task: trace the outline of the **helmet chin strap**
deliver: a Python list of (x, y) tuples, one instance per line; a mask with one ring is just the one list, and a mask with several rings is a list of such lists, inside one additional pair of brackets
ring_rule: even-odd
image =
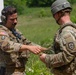
[(61, 17), (59, 17), (57, 21), (56, 19), (56, 23), (60, 25), (59, 22), (59, 21)]
[(61, 11), (61, 13), (62, 13), (56, 21), (56, 23), (60, 25), (59, 22), (59, 21), (64, 14), (66, 12)]
[(57, 22), (60, 26), (59, 21), (60, 20), (63, 15), (64, 17), (65, 12), (70, 12), (72, 10), (68, 9), (60, 12), (61, 14), (57, 20), (56, 19), (56, 24)]

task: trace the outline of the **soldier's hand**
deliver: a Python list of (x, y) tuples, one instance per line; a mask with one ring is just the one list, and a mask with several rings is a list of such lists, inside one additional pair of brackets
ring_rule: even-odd
[(28, 46), (28, 50), (35, 54), (39, 54), (42, 50), (45, 50), (45, 48), (43, 48), (40, 46)]
[(45, 59), (46, 55), (45, 53), (40, 53), (39, 56), (41, 61), (45, 63)]
[(48, 50), (47, 48), (43, 47), (41, 47), (41, 50), (42, 52)]

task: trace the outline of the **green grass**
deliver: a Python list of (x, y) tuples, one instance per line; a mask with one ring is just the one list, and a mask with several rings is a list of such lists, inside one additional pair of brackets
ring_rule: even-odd
[[(22, 18), (21, 24), (20, 22), (18, 28), (19, 26), (19, 28), (25, 36), (25, 37), (30, 39), (32, 41), (41, 45), (43, 45), (43, 44), (48, 42), (52, 42), (53, 37), (57, 29), (58, 25), (57, 26), (53, 18), (49, 17), (35, 18), (31, 18), (24, 16), (20, 16), (23, 17), (19, 19), (21, 20)], [(46, 41), (46, 42), (45, 43), (45, 41)]]
[(41, 17), (42, 15), (50, 17), (51, 16), (50, 7), (44, 7), (46, 8), (41, 7), (37, 8), (36, 7), (32, 8), (25, 8), (24, 12), (25, 14), (23, 15), (28, 16), (37, 17)]
[[(20, 31), (25, 35), (25, 37), (31, 41), (33, 41), (33, 42), (45, 47), (47, 47), (51, 45), (53, 41), (53, 36), (54, 38), (55, 33), (57, 30), (59, 26), (57, 25), (55, 21), (51, 15), (50, 9), (49, 7), (47, 8), (25, 8), (25, 13), (24, 15), (20, 15), (18, 21), (18, 26), (17, 26)], [(37, 55), (31, 54), (31, 55), (27, 63), (26, 68), (26, 75), (53, 75), (49, 72), (51, 71), (46, 67), (44, 63), (42, 63)], [(75, 6), (74, 4), (74, 11), (73, 10), (72, 14), (75, 14), (71, 16), (73, 21), (76, 21), (76, 19), (74, 17), (76, 16), (76, 12), (75, 11), (76, 11)]]
[[(31, 17), (31, 18), (28, 16), (21, 15), (20, 17), (19, 15), (19, 21), (18, 28), (25, 36), (27, 38), (31, 41), (33, 41), (33, 42), (45, 47), (48, 47), (50, 44), (51, 46), (51, 44), (53, 40), (54, 35), (57, 29), (58, 29), (58, 25), (57, 25), (52, 17), (40, 17), (42, 18), (36, 17)], [(50, 70), (46, 67), (44, 63), (42, 63), (37, 55), (31, 54), (31, 55), (27, 63), (26, 68), (26, 75), (51, 75)]]

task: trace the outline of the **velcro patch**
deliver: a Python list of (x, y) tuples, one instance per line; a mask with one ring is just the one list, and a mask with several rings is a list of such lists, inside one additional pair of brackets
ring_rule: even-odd
[(4, 40), (6, 37), (7, 36), (1, 36), (1, 40)]
[(75, 44), (73, 42), (69, 42), (68, 45), (67, 45), (70, 50), (73, 50), (75, 48)]
[(74, 42), (68, 42), (66, 45), (66, 49), (72, 52), (76, 52), (76, 41), (72, 41)]

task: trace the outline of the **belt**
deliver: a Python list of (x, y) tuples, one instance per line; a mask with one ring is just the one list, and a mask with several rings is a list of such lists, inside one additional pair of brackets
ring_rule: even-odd
[(22, 67), (20, 68), (15, 68), (15, 72), (24, 72), (25, 70), (26, 69)]

